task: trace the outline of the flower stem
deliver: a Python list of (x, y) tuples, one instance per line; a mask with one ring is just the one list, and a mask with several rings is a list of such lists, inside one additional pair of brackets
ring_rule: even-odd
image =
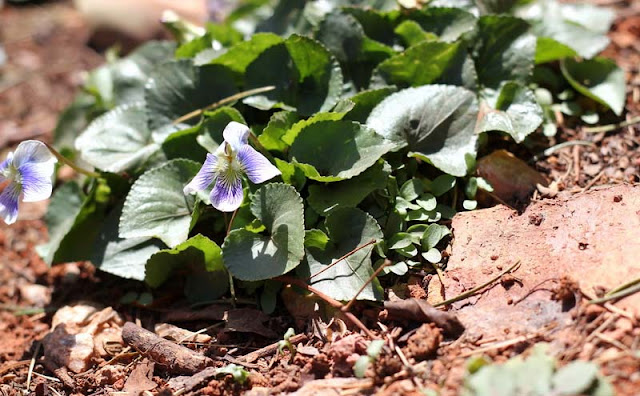
[(200, 115), (205, 111), (213, 109), (246, 97), (261, 93), (267, 92), (275, 89), (275, 86), (267, 86), (240, 92), (238, 93), (211, 104), (203, 108), (197, 109), (180, 117), (173, 121), (173, 125), (183, 122)]
[[(233, 308), (235, 308), (237, 299), (236, 296), (233, 277), (231, 273), (231, 272), (228, 271), (229, 283), (229, 289), (231, 296), (231, 303)], [(226, 235), (228, 236), (231, 230), (233, 222), (236, 216), (238, 209), (236, 209), (233, 213), (229, 222), (227, 226), (227, 230)], [(226, 219), (226, 213), (225, 215), (225, 221)]]
[(100, 174), (96, 172), (87, 170), (77, 165), (73, 162), (61, 154), (54, 148), (49, 144), (45, 142), (42, 142), (57, 159), (62, 163), (67, 165), (77, 172), (83, 174), (87, 176), (96, 178), (100, 177)]

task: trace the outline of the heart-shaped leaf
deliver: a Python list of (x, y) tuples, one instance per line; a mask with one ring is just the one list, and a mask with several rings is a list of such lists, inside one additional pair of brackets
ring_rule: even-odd
[(120, 229), (119, 233), (121, 238), (156, 237), (160, 239), (170, 247), (174, 247), (186, 240), (190, 229), (191, 217), (195, 199), (192, 195), (184, 195), (183, 190), (184, 186), (190, 182), (200, 168), (200, 164), (193, 161), (181, 159), (175, 159), (144, 173), (133, 185), (125, 201), (124, 207), (120, 222)]
[(166, 247), (161, 241), (148, 237), (123, 238), (119, 237), (119, 224), (122, 213), (123, 205), (119, 204), (106, 218), (103, 225), (99, 230), (99, 233), (95, 243), (92, 248), (92, 253), (90, 260), (95, 266), (101, 270), (123, 278), (139, 280), (141, 281), (145, 279), (145, 266), (149, 258), (155, 253)]
[(247, 88), (256, 88), (265, 86), (274, 85), (276, 89), (267, 93), (246, 98), (243, 102), (263, 110), (267, 110), (274, 107), (287, 108), (295, 108), (301, 115), (310, 115), (319, 111), (328, 111), (335, 105), (342, 90), (343, 79), (341, 70), (337, 61), (329, 51), (317, 41), (303, 36), (293, 35), (283, 43), (274, 45), (265, 50), (247, 67), (245, 76)]
[(577, 61), (573, 59), (567, 59), (561, 63), (561, 69), (564, 76), (577, 91), (590, 98), (608, 107), (617, 115), (622, 114), (625, 102), (626, 90), (624, 72), (612, 60), (605, 58), (595, 58), (589, 60)]
[(227, 291), (229, 286), (227, 273), (222, 260), (222, 250), (217, 244), (206, 237), (198, 234), (172, 249), (161, 250), (153, 254), (149, 259), (146, 265), (145, 280), (151, 287), (157, 287), (166, 282), (176, 269), (187, 273), (185, 284), (185, 294), (192, 303), (217, 299)]
[(464, 88), (444, 85), (429, 85), (421, 87), (405, 89), (389, 96), (372, 111), (367, 121), (367, 125), (395, 144), (397, 150), (407, 146), (411, 155), (428, 161), (441, 170), (455, 176), (464, 176), (467, 172), (469, 161), (475, 158), (477, 137), (475, 128), (478, 110), (477, 101), (473, 93)]
[(224, 264), (233, 275), (239, 279), (253, 281), (268, 279), (282, 275), (294, 269), (300, 262), (304, 254), (304, 216), (302, 200), (299, 194), (292, 186), (280, 183), (271, 183), (262, 187), (251, 196), (251, 212), (266, 228), (267, 235), (258, 234), (242, 229), (233, 230), (226, 238), (222, 247)]
[(145, 110), (145, 106), (143, 102), (121, 105), (93, 121), (89, 126), (76, 140), (75, 145), (83, 160), (95, 167), (108, 172), (118, 173), (127, 170), (131, 170), (142, 163), (158, 150), (167, 133), (152, 133), (147, 124), (147, 116)]
[(485, 113), (478, 126), (478, 131), (482, 132), (494, 130), (505, 132), (511, 135), (517, 143), (522, 142), (528, 135), (536, 130), (541, 124), (543, 120), (543, 111), (537, 101), (533, 92), (526, 87), (518, 83), (512, 82), (504, 84), (498, 97), (494, 100), (490, 100), (485, 104), (488, 108), (484, 109)]
[[(330, 241), (324, 250), (313, 246), (307, 246), (307, 258), (310, 274), (316, 274), (323, 270), (325, 271), (311, 278), (311, 283), (313, 287), (337, 300), (346, 301), (351, 299), (361, 287), (365, 286), (373, 274), (371, 259), (372, 247), (361, 249), (349, 255), (338, 263), (327, 269), (333, 262), (364, 244), (374, 240), (378, 241), (382, 239), (383, 235), (377, 222), (373, 217), (357, 208), (344, 208), (333, 211), (327, 218), (325, 224)], [(364, 300), (382, 300), (382, 290), (377, 279), (375, 279), (366, 286), (358, 298)]]
[(306, 176), (314, 180), (323, 181), (335, 181), (347, 179), (359, 174), (374, 164), (380, 157), (393, 148), (393, 144), (387, 141), (372, 129), (357, 122), (341, 120), (327, 121), (319, 121), (306, 125), (300, 132), (291, 146), (289, 154), (291, 160), (300, 163)]
[(190, 60), (183, 59), (164, 63), (158, 66), (150, 75), (145, 88), (145, 100), (147, 104), (147, 111), (149, 127), (153, 130), (170, 125), (178, 118), (195, 110), (203, 108), (236, 93), (236, 89), (232, 74), (229, 69), (221, 65), (214, 65), (194, 66)]
[(481, 17), (478, 21), (478, 32), (473, 52), (473, 56), (479, 81), (483, 86), (494, 89), (498, 89), (502, 82), (512, 80), (524, 83), (528, 81), (533, 69), (536, 47), (536, 37), (529, 32), (529, 24), (524, 20), (508, 16), (489, 15)]

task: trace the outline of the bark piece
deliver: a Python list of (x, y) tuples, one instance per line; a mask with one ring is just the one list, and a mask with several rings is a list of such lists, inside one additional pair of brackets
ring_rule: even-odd
[(206, 367), (214, 363), (211, 359), (189, 349), (164, 339), (149, 331), (138, 326), (130, 322), (126, 322), (123, 328), (122, 337), (125, 342), (140, 352), (144, 354), (171, 373), (186, 374), (193, 374), (200, 371)]
[(427, 302), (423, 300), (413, 299), (407, 299), (398, 301), (385, 301), (384, 307), (388, 313), (387, 319), (393, 320), (396, 319), (402, 319), (415, 321), (423, 323), (433, 323), (437, 326), (442, 329), (445, 334), (451, 337), (456, 338), (464, 332), (465, 328), (455, 315), (451, 313), (438, 310), (434, 308)]

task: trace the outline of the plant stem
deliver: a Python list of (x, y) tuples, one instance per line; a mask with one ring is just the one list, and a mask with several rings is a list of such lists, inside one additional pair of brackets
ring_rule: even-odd
[(607, 302), (611, 300), (622, 298), (640, 291), (640, 278), (634, 280), (616, 288), (608, 292), (604, 297), (596, 299), (590, 300), (589, 303), (594, 304), (599, 304)]
[[(231, 296), (231, 303), (233, 308), (236, 308), (236, 302), (237, 300), (235, 290), (233, 277), (230, 271), (226, 271), (228, 272), (229, 282), (229, 289)], [(226, 235), (228, 236), (231, 230), (232, 225), (237, 213), (238, 209), (236, 209), (233, 213), (231, 218), (227, 226), (227, 230)], [(225, 221), (226, 219), (226, 214), (225, 216)]]
[(362, 286), (347, 304), (340, 309), (344, 312), (348, 312), (353, 304), (356, 300), (358, 296), (363, 292), (366, 286), (370, 284), (387, 265), (391, 264), (391, 261), (389, 259), (385, 259), (382, 265), (378, 268), (375, 271), (367, 281)]
[(328, 296), (309, 285), (301, 279), (290, 276), (281, 276), (274, 278), (274, 280), (289, 284), (298, 286), (315, 295), (319, 298), (323, 300), (331, 306), (340, 310), (351, 323), (362, 330), (366, 335), (372, 339), (378, 339), (357, 317), (350, 312), (346, 312), (342, 311), (343, 307), (343, 304), (336, 300)]
[(609, 132), (621, 128), (627, 127), (635, 124), (640, 123), (640, 116), (636, 116), (628, 120), (619, 123), (599, 126), (582, 128), (585, 133), (592, 133)]
[(458, 301), (463, 300), (475, 294), (486, 287), (490, 285), (499, 279), (506, 274), (511, 272), (515, 270), (520, 264), (520, 259), (516, 263), (493, 278), (486, 282), (470, 290), (452, 298), (433, 305), (433, 307), (438, 307), (448, 305)]
[(246, 97), (261, 93), (267, 92), (275, 89), (275, 86), (266, 86), (237, 93), (233, 95), (211, 104), (203, 108), (197, 109), (182, 116), (173, 121), (173, 125), (183, 122), (200, 115), (206, 111), (213, 109)]
[(309, 280), (321, 274), (337, 264), (339, 262), (347, 258), (363, 248), (372, 244), (376, 243), (376, 239), (372, 239), (372, 240), (364, 244), (357, 247), (344, 255), (337, 260), (332, 263), (328, 266), (324, 268), (316, 273), (310, 276), (310, 277), (306, 279)]
[(96, 178), (100, 177), (100, 174), (96, 172), (90, 171), (80, 167), (65, 157), (49, 144), (45, 142), (42, 142), (57, 159), (62, 163), (67, 165), (77, 172), (83, 174), (87, 176)]

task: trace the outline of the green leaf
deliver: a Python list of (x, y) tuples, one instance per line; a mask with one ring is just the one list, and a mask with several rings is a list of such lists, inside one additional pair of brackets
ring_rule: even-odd
[(624, 108), (626, 91), (624, 72), (612, 60), (604, 58), (596, 58), (588, 60), (578, 61), (572, 59), (567, 59), (561, 63), (561, 69), (563, 74), (572, 86), (576, 90), (586, 96), (608, 107), (617, 115), (621, 115)]
[(268, 279), (285, 274), (298, 266), (304, 255), (304, 217), (302, 199), (296, 190), (292, 186), (280, 183), (271, 183), (262, 187), (251, 196), (251, 211), (258, 220), (266, 227), (267, 235), (256, 234), (243, 229), (233, 230), (227, 237), (222, 247), (225, 266), (237, 279), (253, 281)]
[(367, 125), (395, 144), (397, 150), (406, 146), (410, 151), (409, 155), (428, 161), (441, 170), (455, 176), (464, 176), (467, 172), (469, 160), (475, 158), (477, 137), (475, 127), (478, 110), (475, 95), (464, 88), (444, 85), (428, 85), (422, 87), (405, 89), (386, 98), (372, 111), (367, 121)]
[(407, 47), (415, 45), (426, 40), (437, 40), (437, 35), (430, 33), (424, 31), (420, 25), (416, 22), (412, 20), (406, 20), (398, 25), (395, 29), (395, 33), (401, 37)]
[(390, 249), (394, 249), (394, 250), (406, 248), (413, 245), (413, 239), (411, 234), (404, 232), (400, 232), (392, 236), (387, 243)]
[(65, 184), (56, 189), (51, 198), (45, 217), (45, 221), (47, 225), (49, 237), (49, 242), (37, 247), (38, 252), (49, 265), (54, 261), (54, 256), (64, 238), (71, 229), (86, 197), (77, 183), (73, 181)]
[(329, 242), (329, 238), (323, 231), (316, 229), (313, 229), (305, 231), (305, 238), (304, 243), (305, 247), (312, 247), (317, 248), (323, 250), (325, 249)]
[(147, 127), (147, 117), (144, 102), (137, 102), (120, 106), (103, 115), (92, 122), (89, 126), (76, 140), (75, 145), (83, 160), (95, 167), (108, 172), (117, 173), (133, 169), (144, 162), (155, 153), (166, 136), (166, 132), (154, 133)]
[(348, 99), (354, 105), (346, 114), (343, 119), (355, 121), (362, 123), (364, 123), (374, 107), (378, 105), (384, 98), (397, 91), (396, 87), (393, 86), (389, 87), (383, 87), (376, 89), (362, 91)]
[(344, 117), (345, 113), (343, 112), (320, 112), (315, 114), (307, 119), (299, 121), (292, 125), (281, 137), (281, 139), (286, 145), (291, 146), (299, 134), (303, 130), (310, 125), (322, 121), (336, 121), (340, 120)]
[(400, 191), (400, 196), (408, 201), (413, 201), (417, 199), (424, 191), (424, 185), (419, 179), (413, 178), (407, 181), (401, 186)]
[(211, 63), (225, 66), (237, 75), (241, 76), (245, 73), (248, 66), (263, 52), (267, 49), (284, 41), (281, 37), (272, 33), (258, 33), (253, 35), (250, 39), (239, 43), (230, 48), (227, 52), (213, 60)]
[(227, 124), (234, 121), (246, 124), (246, 122), (239, 111), (231, 107), (222, 107), (206, 113), (206, 119), (201, 123), (193, 127), (173, 133), (166, 138), (162, 144), (162, 149), (168, 159), (181, 158), (185, 158), (193, 160), (200, 163), (204, 162), (207, 152), (214, 152), (224, 139), (222, 133)]
[(269, 122), (258, 138), (259, 141), (265, 149), (282, 152), (288, 148), (289, 144), (285, 143), (282, 139), (286, 133), (295, 123), (299, 121), (299, 117), (296, 112), (285, 111), (273, 113), (269, 121)]
[(243, 40), (243, 35), (238, 31), (229, 25), (225, 24), (207, 23), (205, 35), (182, 45), (176, 50), (175, 54), (176, 58), (191, 58), (195, 57), (204, 50), (214, 50), (216, 46), (227, 47), (231, 46), (240, 42)]
[(249, 377), (249, 372), (242, 367), (234, 364), (229, 364), (229, 365), (219, 368), (215, 370), (216, 377), (224, 375), (231, 375), (234, 381), (240, 384), (244, 384)]
[(441, 175), (432, 181), (427, 181), (427, 188), (434, 196), (438, 197), (444, 194), (454, 188), (456, 184), (456, 178), (450, 175)]
[(478, 204), (476, 200), (464, 200), (463, 203), (463, 208), (466, 210), (474, 210), (477, 208), (477, 204)]
[(144, 87), (148, 77), (157, 64), (171, 58), (176, 44), (166, 41), (151, 41), (141, 46), (126, 57), (100, 67), (90, 73), (87, 84), (87, 90), (97, 95), (107, 108), (140, 101), (144, 99)]
[(383, 189), (386, 185), (387, 179), (389, 172), (384, 169), (384, 164), (379, 162), (359, 175), (348, 180), (332, 183), (328, 185), (320, 185), (316, 184), (309, 186), (309, 191), (308, 204), (318, 213), (324, 215), (338, 208), (351, 207), (357, 206), (366, 197), (372, 192), (379, 189)]
[(198, 67), (194, 66), (190, 60), (178, 60), (160, 64), (150, 75), (145, 88), (145, 96), (149, 126), (152, 130), (172, 124), (174, 120), (194, 110), (203, 108), (236, 93), (236, 88), (234, 84), (231, 72), (225, 67), (220, 65), (206, 65)]
[(450, 235), (449, 229), (445, 226), (437, 224), (430, 224), (424, 232), (422, 238), (422, 246), (425, 250), (429, 250), (436, 247), (436, 246), (445, 236)]
[(561, 395), (573, 395), (582, 394), (587, 391), (597, 378), (598, 368), (594, 363), (582, 361), (574, 361), (563, 367), (558, 370), (553, 377), (552, 381), (554, 393)]
[(442, 258), (441, 254), (439, 250), (434, 248), (432, 248), (427, 251), (422, 253), (423, 258), (429, 262), (434, 264), (440, 262)]
[(414, 87), (433, 83), (443, 76), (448, 69), (461, 69), (466, 57), (466, 49), (459, 43), (449, 43), (434, 41), (425, 41), (409, 48), (405, 51), (380, 63), (374, 71), (371, 86), (389, 85), (393, 84), (404, 87), (410, 86)]
[(545, 37), (538, 37), (536, 47), (535, 63), (540, 64), (571, 57), (578, 55), (572, 48), (551, 38)]
[(118, 237), (119, 225), (123, 205), (121, 204), (112, 210), (105, 220), (103, 225), (99, 229), (99, 233), (94, 245), (92, 245), (92, 253), (89, 260), (98, 268), (103, 271), (123, 278), (139, 280), (141, 281), (145, 279), (145, 266), (149, 258), (155, 253), (166, 247), (163, 243), (156, 239), (152, 239), (148, 237), (127, 238), (126, 239)]
[(450, 42), (457, 40), (464, 34), (472, 31), (476, 25), (476, 18), (470, 13), (460, 8), (450, 8), (434, 6), (428, 8), (409, 10), (400, 20), (411, 20), (417, 22), (424, 31), (437, 35), (441, 41)]
[[(325, 224), (331, 243), (325, 250), (313, 247), (307, 247), (307, 257), (310, 273), (315, 274), (326, 268), (336, 260), (371, 240), (381, 240), (383, 236), (379, 226), (372, 216), (356, 208), (343, 208), (333, 212), (325, 219)], [(346, 301), (354, 297), (356, 292), (367, 283), (373, 272), (370, 256), (373, 248), (364, 248), (350, 255), (325, 271), (311, 279), (312, 285), (320, 291), (337, 300)], [(366, 286), (358, 298), (362, 300), (380, 300), (383, 295), (378, 280), (374, 279), (371, 283)]]
[(615, 18), (615, 14), (611, 9), (585, 4), (563, 4), (553, 0), (545, 0), (547, 1), (531, 2), (517, 11), (517, 15), (530, 21), (533, 26), (533, 32), (536, 36), (553, 40), (542, 44), (545, 45), (537, 51), (536, 60), (554, 60), (571, 57), (569, 49), (585, 58), (591, 58), (607, 47), (609, 40), (606, 35)]
[(193, 161), (181, 159), (175, 159), (144, 173), (133, 185), (125, 201), (123, 212), (120, 223), (120, 238), (149, 237), (158, 237), (170, 247), (174, 247), (187, 240), (191, 222), (191, 213), (193, 209), (195, 198), (191, 195), (185, 196), (182, 190), (200, 169), (200, 164)]
[(247, 68), (245, 76), (248, 89), (274, 85), (276, 89), (267, 93), (246, 98), (242, 102), (262, 110), (267, 110), (274, 107), (287, 108), (294, 108), (302, 115), (310, 115), (319, 111), (328, 111), (336, 104), (342, 89), (343, 78), (341, 70), (337, 61), (329, 51), (317, 41), (302, 36), (292, 35), (283, 43), (271, 46), (260, 54)]
[(512, 136), (517, 143), (521, 143), (526, 137), (537, 129), (543, 123), (543, 111), (538, 103), (534, 94), (530, 89), (516, 82), (509, 82), (503, 85), (499, 95), (494, 101), (490, 99), (484, 117), (480, 120), (477, 128), (478, 132), (483, 132), (495, 130), (505, 132)]
[[(59, 223), (54, 231), (48, 247), (40, 250), (47, 250), (45, 261), (54, 264), (75, 261), (88, 260), (92, 254), (92, 248), (105, 217), (110, 208), (113, 199), (124, 193), (124, 180), (114, 175), (105, 174), (101, 177), (93, 180), (86, 198), (83, 193), (79, 195), (75, 187), (69, 186), (69, 190), (65, 189), (58, 199), (69, 199), (68, 203), (57, 202), (50, 210), (61, 210), (59, 214), (52, 215), (52, 221)], [(84, 197), (82, 204), (76, 211), (71, 223), (66, 220), (60, 221), (60, 216), (69, 216), (73, 206), (77, 205), (77, 201), (79, 197)]]
[(524, 84), (528, 81), (533, 69), (536, 46), (536, 37), (529, 33), (529, 24), (523, 20), (508, 16), (487, 15), (482, 17), (478, 21), (478, 31), (473, 52), (473, 57), (478, 75), (478, 80), (483, 86), (494, 89), (498, 89), (503, 81), (515, 80)]
[(289, 155), (291, 160), (299, 163), (308, 178), (320, 181), (337, 181), (350, 178), (360, 174), (377, 162), (379, 158), (391, 149), (393, 145), (367, 126), (352, 121), (338, 120), (336, 121), (319, 121), (306, 126), (297, 136), (290, 149)]
[(187, 273), (185, 285), (185, 295), (192, 303), (217, 299), (228, 291), (228, 278), (222, 259), (222, 249), (207, 237), (197, 234), (174, 248), (161, 250), (153, 254), (146, 263), (145, 282), (155, 288), (166, 282), (176, 270)]
[(358, 378), (364, 378), (366, 373), (366, 371), (370, 364), (370, 359), (368, 356), (364, 355), (359, 357), (353, 367), (354, 375)]

